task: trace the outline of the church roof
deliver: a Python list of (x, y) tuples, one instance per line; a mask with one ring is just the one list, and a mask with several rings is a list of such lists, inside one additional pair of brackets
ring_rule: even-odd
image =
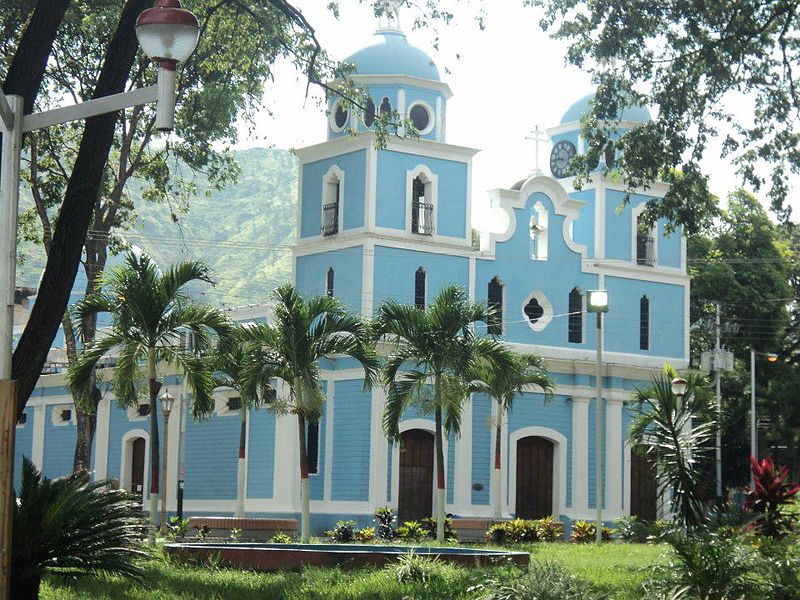
[[(591, 103), (595, 97), (595, 93), (591, 93), (578, 100), (570, 106), (561, 118), (560, 124), (564, 124), (578, 121), (591, 110)], [(640, 123), (644, 123), (649, 122), (652, 118), (648, 109), (643, 106), (629, 106), (624, 109), (620, 115), (620, 120), (625, 120)]]
[(356, 64), (356, 73), (360, 75), (402, 75), (416, 77), (440, 82), (440, 74), (438, 69), (429, 55), (420, 49), (408, 43), (406, 37), (401, 31), (393, 29), (385, 29), (376, 31), (374, 43), (346, 58), (345, 62)]

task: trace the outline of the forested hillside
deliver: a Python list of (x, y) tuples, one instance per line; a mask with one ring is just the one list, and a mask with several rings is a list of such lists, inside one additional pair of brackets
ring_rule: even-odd
[[(264, 302), (275, 285), (291, 280), (291, 245), (294, 241), (297, 180), (297, 165), (295, 157), (287, 150), (256, 148), (235, 152), (241, 171), (237, 183), (206, 195), (206, 178), (200, 173), (197, 177), (198, 192), (185, 213), (167, 205), (150, 203), (141, 198), (141, 190), (134, 185), (131, 190), (138, 216), (138, 224), (121, 235), (130, 242), (142, 247), (162, 266), (183, 259), (202, 259), (213, 268), (217, 286), (212, 290), (205, 286), (205, 298), (213, 303), (233, 306)], [(35, 287), (43, 264), (41, 249), (30, 242), (21, 246), (25, 259), (19, 270), (18, 285)], [(182, 172), (181, 177), (189, 177), (189, 173)]]

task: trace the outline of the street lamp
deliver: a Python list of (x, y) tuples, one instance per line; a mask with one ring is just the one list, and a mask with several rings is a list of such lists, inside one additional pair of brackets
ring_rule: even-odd
[(166, 390), (164, 394), (160, 397), (160, 401), (164, 419), (163, 449), (161, 487), (161, 534), (165, 536), (167, 531), (166, 514), (166, 490), (167, 472), (168, 450), (168, 439), (169, 441), (168, 428), (169, 418), (175, 398)]
[(671, 385), (671, 389), (673, 393), (677, 397), (682, 400), (686, 393), (688, 386), (688, 381), (682, 378), (673, 378)]
[[(0, 310), (0, 401), (11, 404), (15, 398), (15, 385), (11, 378), (11, 367), (13, 336), (13, 297), (15, 288), (16, 246), (22, 134), (55, 125), (118, 111), (130, 107), (157, 102), (157, 128), (162, 131), (171, 131), (174, 121), (176, 67), (178, 62), (184, 62), (195, 49), (200, 32), (196, 17), (188, 11), (181, 9), (179, 0), (156, 0), (155, 6), (142, 12), (137, 21), (137, 37), (144, 53), (159, 62), (159, 75), (157, 85), (92, 99), (82, 103), (27, 115), (23, 115), (23, 97), (16, 95), (6, 95), (0, 90), (0, 131), (2, 135), (2, 157), (0, 161), (0, 180), (3, 186), (0, 201), (0, 303), (9, 309)], [(0, 437), (5, 443), (0, 454), (0, 498), (13, 498), (13, 453), (4, 450), (13, 447), (15, 428), (15, 410), (5, 410), (0, 421)], [(10, 503), (0, 506), (0, 557), (8, 557), (10, 552)], [(7, 587), (7, 569), (0, 568), (0, 598)]]
[(602, 529), (603, 525), (602, 518), (602, 456), (601, 452), (602, 444), (602, 323), (602, 315), (609, 310), (609, 299), (607, 290), (588, 290), (587, 307), (588, 312), (596, 314), (596, 322), (597, 326), (596, 333), (596, 539), (597, 543), (602, 543)]
[[(751, 430), (750, 434), (751, 450), (751, 456), (758, 461), (758, 445), (757, 430), (756, 407), (756, 391), (755, 368), (755, 362), (757, 354), (765, 356), (768, 362), (774, 363), (779, 359), (776, 353), (757, 353), (754, 348), (751, 348)], [(753, 473), (751, 469), (751, 488), (754, 483)]]

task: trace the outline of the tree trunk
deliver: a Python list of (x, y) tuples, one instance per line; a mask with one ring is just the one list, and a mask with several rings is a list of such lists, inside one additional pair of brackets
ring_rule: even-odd
[(12, 575), (11, 584), (11, 597), (15, 600), (38, 600), (41, 581), (41, 577), (37, 575), (23, 578), (17, 578)]
[(149, 515), (149, 523), (155, 529), (158, 511), (160, 462), (160, 451), (158, 421), (158, 395), (161, 386), (156, 377), (156, 365), (154, 349), (149, 349), (148, 354), (148, 363), (150, 406), (150, 467), (151, 471), (150, 484)]
[(441, 385), (440, 376), (436, 374), (434, 383), (435, 387), (435, 441), (436, 463), (436, 526), (437, 530), (436, 537), (437, 541), (441, 543), (445, 541), (445, 477), (442, 424), (441, 395)]
[(92, 466), (91, 461), (92, 446), (97, 424), (97, 407), (102, 397), (99, 389), (95, 384), (91, 383), (90, 396), (89, 401), (95, 409), (88, 412), (75, 403), (77, 426), (77, 432), (76, 443), (73, 462), (73, 472), (90, 471)]
[[(31, 314), (14, 353), (12, 375), (18, 382), (17, 414), (21, 414), (30, 395), (34, 388), (67, 305), (78, 267), (97, 196), (100, 191), (108, 155), (113, 143), (117, 112), (89, 118), (86, 122), (78, 153), (70, 176), (54, 231), (51, 248)], [(93, 98), (97, 98), (124, 91), (138, 46), (134, 28), (136, 19), (143, 9), (152, 6), (153, 0), (127, 0), (121, 14), (117, 29), (108, 46)]]
[(241, 420), (237, 477), (237, 507), (235, 515), (238, 518), (245, 518), (245, 475), (247, 436), (247, 408), (243, 403), (240, 409), (241, 415)]
[(306, 444), (306, 424), (302, 401), (302, 385), (299, 377), (296, 377), (294, 383), (297, 407), (299, 446), (299, 455), (301, 486), (301, 543), (308, 543), (310, 539), (310, 514), (308, 470)]
[(502, 519), (502, 471), (501, 467), (502, 427), (503, 411), (502, 404), (498, 399), (497, 404), (497, 420), (495, 425), (496, 429), (493, 476), (492, 481), (492, 489), (495, 519)]

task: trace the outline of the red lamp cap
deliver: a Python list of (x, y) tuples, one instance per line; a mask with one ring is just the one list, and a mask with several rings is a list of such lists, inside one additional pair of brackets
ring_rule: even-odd
[(191, 26), (199, 28), (199, 23), (195, 15), (191, 12), (182, 8), (179, 0), (156, 0), (154, 7), (142, 11), (138, 17), (136, 22), (136, 26), (156, 24), (178, 24)]

